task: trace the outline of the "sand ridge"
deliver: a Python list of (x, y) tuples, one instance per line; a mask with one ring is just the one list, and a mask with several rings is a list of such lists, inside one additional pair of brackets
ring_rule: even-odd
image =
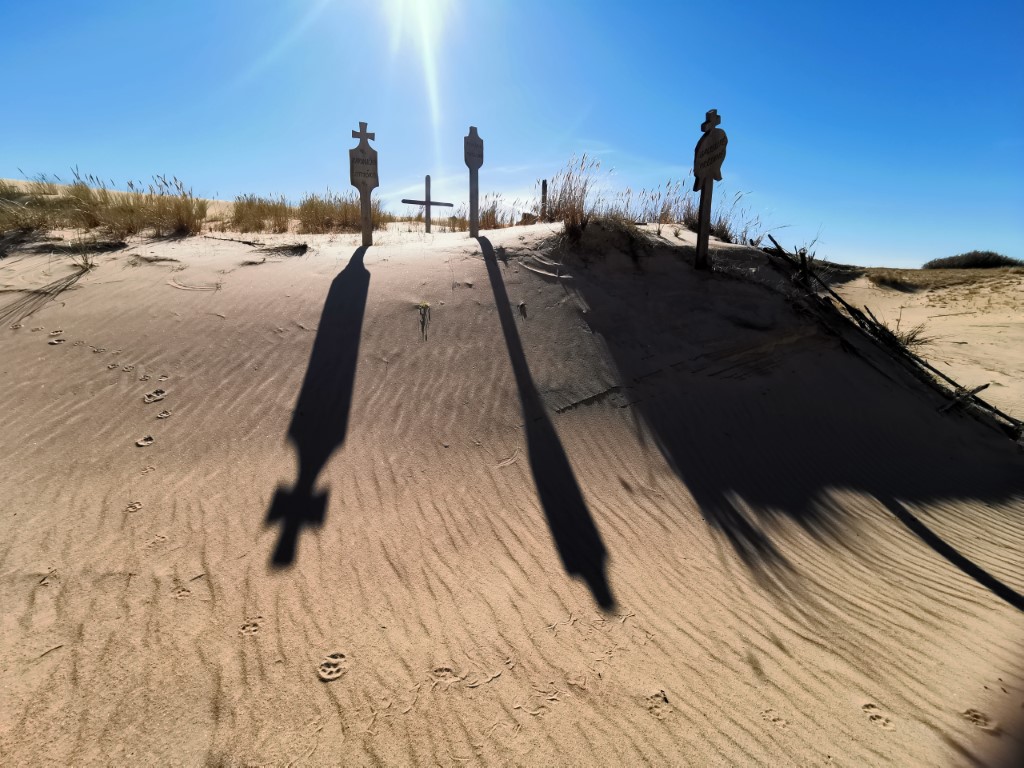
[[(669, 247), (635, 261), (599, 238), (573, 258), (551, 252), (552, 227), (541, 225), (486, 233), (483, 239), (393, 231), (365, 250), (350, 236), (311, 236), (304, 256), (279, 256), (226, 240), (139, 241), (99, 259), (99, 266), (13, 328), (0, 328), (0, 444), (8, 458), (0, 488), (5, 503), (0, 541), (0, 759), (10, 764), (706, 764), (972, 764), (1019, 747), (1024, 593), (1024, 459), (1012, 442), (961, 413), (938, 415), (939, 398), (862, 346), (868, 365), (783, 297), (756, 282), (696, 272)], [(0, 284), (19, 289), (48, 285), (73, 270), (41, 251), (0, 261)], [(755, 253), (732, 249), (730, 260), (760, 270)]]

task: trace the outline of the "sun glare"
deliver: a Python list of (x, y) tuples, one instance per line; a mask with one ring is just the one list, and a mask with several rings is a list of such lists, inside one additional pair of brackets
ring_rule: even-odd
[(438, 61), (444, 28), (453, 4), (453, 0), (388, 0), (383, 5), (391, 35), (391, 54), (395, 57), (403, 47), (410, 44), (418, 48), (421, 57), (424, 85), (429, 103), (431, 122), (434, 134), (435, 152), (439, 159), (440, 153), (439, 141), (441, 120), (441, 100), (439, 90)]

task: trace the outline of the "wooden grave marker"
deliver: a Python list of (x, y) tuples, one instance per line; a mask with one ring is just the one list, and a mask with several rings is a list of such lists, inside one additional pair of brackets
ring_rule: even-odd
[(425, 233), (431, 233), (431, 206), (438, 206), (453, 207), (453, 203), (435, 201), (431, 199), (430, 192), (431, 185), (430, 176), (426, 174), (425, 181), (425, 200), (419, 200), (403, 199), (402, 203), (421, 206), (425, 206)]
[(375, 140), (375, 133), (367, 132), (367, 122), (359, 122), (359, 132), (352, 130), (352, 137), (360, 139), (358, 146), (349, 150), (350, 160), (350, 183), (360, 192), (362, 243), (363, 247), (372, 245), (372, 220), (371, 197), (372, 190), (379, 186), (378, 165), (378, 152), (369, 145), (368, 140)]
[(724, 131), (717, 127), (721, 121), (716, 109), (707, 111), (705, 121), (701, 126), (703, 135), (696, 145), (693, 170), (695, 178), (694, 191), (700, 191), (698, 234), (695, 263), (695, 269), (708, 269), (708, 240), (710, 231), (712, 194), (714, 181), (722, 179), (721, 168), (726, 155), (727, 137)]
[(470, 237), (479, 237), (479, 195), (478, 172), (484, 161), (484, 155), (483, 140), (479, 137), (476, 126), (470, 126), (468, 135), (464, 137), (464, 159), (470, 173), (469, 208), (469, 221)]

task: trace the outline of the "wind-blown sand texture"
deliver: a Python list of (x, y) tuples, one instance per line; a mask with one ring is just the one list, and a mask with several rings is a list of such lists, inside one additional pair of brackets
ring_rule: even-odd
[(691, 249), (660, 247), (634, 262), (598, 231), (561, 266), (549, 248), (553, 228), (539, 224), (485, 235), (377, 234), (380, 245), (356, 249), (357, 236), (309, 237), (307, 253), (293, 257), (213, 238), (147, 243), (109, 254), (57, 296), (25, 293), (75, 274), (50, 244), (23, 247), (0, 264), (1, 310), (22, 302), (0, 329), (0, 499), (0, 762), (4, 765), (978, 765), (1012, 761), (1021, 748), (1024, 695), (1024, 456), (1014, 442), (963, 412), (936, 413), (944, 401), (854, 335), (841, 341), (767, 284), (777, 279), (756, 251), (720, 248), (712, 255), (730, 274), (694, 272)]

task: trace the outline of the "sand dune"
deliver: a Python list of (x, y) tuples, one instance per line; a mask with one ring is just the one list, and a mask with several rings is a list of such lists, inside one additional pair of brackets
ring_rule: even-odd
[[(5, 764), (302, 765), (372, 764), (991, 765), (1020, 753), (1024, 702), (1024, 457), (1011, 440), (963, 413), (937, 414), (941, 400), (854, 336), (842, 343), (781, 294), (752, 279), (693, 272), (685, 245), (673, 237), (636, 263), (597, 232), (581, 253), (562, 259), (550, 251), (550, 226), (494, 231), (478, 242), (460, 234), (383, 233), (371, 249), (356, 248), (356, 236), (308, 236), (308, 253), (290, 258), (221, 239), (141, 242), (107, 255), (65, 291), (0, 328), (0, 447), (5, 458), (0, 546), (0, 762)], [(15, 253), (0, 264), (1, 310), (75, 272), (44, 249)], [(756, 278), (764, 258), (733, 248), (718, 257)]]

